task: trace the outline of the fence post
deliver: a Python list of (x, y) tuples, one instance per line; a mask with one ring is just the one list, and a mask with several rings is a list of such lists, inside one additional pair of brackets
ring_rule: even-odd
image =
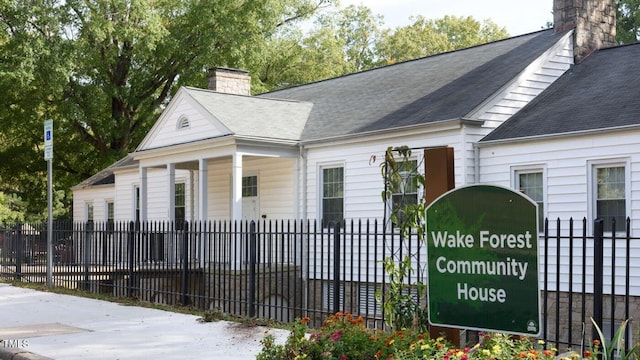
[(15, 246), (16, 256), (16, 280), (20, 281), (22, 277), (22, 270), (21, 268), (23, 260), (23, 252), (24, 252), (22, 232), (22, 224), (18, 223), (16, 226)]
[(250, 223), (249, 246), (249, 272), (249, 282), (248, 307), (249, 305), (248, 313), (249, 317), (255, 317), (256, 303), (255, 299), (256, 285), (256, 252), (257, 244), (256, 223), (252, 220)]
[(334, 269), (333, 290), (334, 288), (333, 297), (333, 314), (340, 312), (340, 248), (340, 236), (341, 238), (340, 229), (341, 222), (337, 221), (334, 226)]
[(83, 290), (89, 291), (90, 289), (89, 276), (90, 278), (90, 268), (91, 246), (93, 234), (93, 221), (89, 220), (86, 224), (85, 235), (84, 260), (84, 283)]
[(140, 224), (132, 221), (129, 224), (128, 235), (127, 233), (128, 261), (128, 268), (127, 291), (127, 297), (133, 297), (134, 271), (134, 260), (135, 242), (135, 238), (136, 224)]
[[(596, 324), (601, 328), (603, 324), (603, 244), (603, 235), (604, 231), (603, 226), (603, 219), (599, 218), (594, 221), (594, 285), (593, 294), (594, 298), (593, 303), (593, 318)], [(592, 339), (598, 339), (597, 329), (593, 328), (592, 333)], [(605, 338), (600, 340), (605, 341)]]
[(188, 294), (189, 288), (189, 223), (185, 221), (184, 224), (182, 238), (182, 246), (183, 250), (182, 257), (182, 266), (183, 264), (182, 273), (182, 305), (185, 306), (189, 304), (189, 298)]

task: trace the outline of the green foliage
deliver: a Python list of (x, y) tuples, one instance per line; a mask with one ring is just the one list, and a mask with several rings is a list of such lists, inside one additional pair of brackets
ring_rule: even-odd
[(180, 85), (206, 86), (207, 69), (216, 66), (251, 68), (261, 56), (267, 41), (279, 27), (310, 17), (321, 6), (331, 4), (333, 0), (307, 0), (201, 1), (179, 0), (154, 1), (146, 0), (40, 0), (36, 1), (0, 1), (0, 94), (0, 125), (3, 129), (0, 140), (0, 191), (15, 193), (27, 202), (29, 213), (39, 213), (46, 205), (46, 164), (42, 157), (43, 122), (48, 119), (54, 120), (54, 188), (66, 190), (134, 150)]
[[(423, 242), (424, 232), (425, 201), (422, 197), (408, 199), (407, 191), (413, 194), (424, 188), (425, 178), (418, 169), (417, 161), (412, 160), (412, 153), (410, 148), (404, 146), (395, 148), (390, 147), (386, 150), (384, 162), (380, 165), (385, 187), (382, 193), (382, 199), (385, 204), (390, 204), (389, 218), (393, 225), (399, 229), (404, 238), (408, 238), (413, 231), (419, 242)], [(377, 301), (381, 302), (384, 310), (386, 324), (396, 330), (408, 328), (420, 331), (426, 331), (428, 310), (424, 304), (420, 303), (420, 299), (425, 299), (426, 285), (418, 280), (414, 286), (408, 286), (408, 278), (414, 271), (411, 263), (417, 254), (407, 250), (406, 255), (401, 260), (395, 253), (383, 260), (384, 268), (388, 278), (388, 289), (383, 300), (380, 290), (376, 295)]]
[[(206, 88), (207, 69), (218, 66), (247, 69), (253, 76), (253, 92), (258, 92), (320, 80), (432, 53), (492, 40), (502, 35), (500, 28), (480, 24), (469, 18), (448, 17), (432, 22), (419, 17), (410, 30), (401, 28), (393, 32), (382, 30), (383, 18), (364, 6), (351, 6), (336, 12), (337, 0), (256, 0), (252, 1), (130, 0), (39, 0), (35, 1), (0, 1), (0, 127), (0, 191), (15, 194), (25, 201), (28, 214), (40, 214), (46, 205), (46, 164), (43, 159), (43, 121), (54, 120), (54, 189), (65, 190), (65, 198), (70, 195), (69, 188), (133, 151), (181, 84)], [(317, 14), (316, 24), (306, 35), (297, 24)], [(412, 50), (428, 38), (436, 39), (437, 46), (428, 45), (430, 52)]]
[(25, 220), (24, 215), (24, 211), (25, 205), (23, 201), (15, 195), (7, 194), (0, 192), (0, 222), (5, 223), (11, 223), (22, 222)]
[(616, 3), (617, 7), (616, 18), (616, 36), (619, 43), (626, 44), (637, 42), (640, 37), (640, 0), (617, 0)]
[(279, 346), (272, 335), (268, 335), (261, 341), (263, 348), (256, 358), (259, 360), (338, 359), (342, 360), (351, 359), (371, 360), (376, 359), (403, 359), (407, 360), (430, 359), (465, 359), (469, 360), (510, 359), (522, 358), (548, 360), (555, 359), (556, 349), (544, 350), (541, 343), (525, 337), (516, 337), (500, 334), (483, 334), (478, 344), (461, 349), (454, 347), (441, 337), (432, 340), (427, 333), (406, 329), (385, 333), (364, 327), (362, 318), (355, 318), (349, 314), (339, 313), (329, 317), (319, 331), (308, 336), (305, 332), (305, 319), (295, 324), (285, 344)]
[(599, 359), (608, 360), (619, 359), (623, 360), (636, 359), (640, 359), (640, 343), (631, 348), (628, 352), (625, 349), (624, 339), (625, 335), (625, 331), (628, 324), (629, 320), (625, 320), (608, 343), (606, 339), (597, 323), (596, 323), (593, 318), (591, 320), (596, 330), (599, 337), (599, 341), (595, 341), (589, 356), (590, 359)]
[(377, 46), (379, 64), (389, 64), (427, 56), (503, 39), (509, 36), (506, 28), (501, 27), (489, 20), (481, 22), (469, 17), (446, 16), (440, 19), (433, 20), (417, 15), (413, 24), (398, 28), (393, 31), (387, 31)]
[[(425, 300), (426, 286), (420, 282), (413, 286), (409, 286), (405, 281), (413, 271), (411, 263), (413, 257), (407, 254), (402, 261), (396, 262), (393, 257), (388, 257), (383, 260), (384, 268), (389, 278), (389, 287), (385, 294), (384, 300), (381, 291), (376, 291), (376, 301), (381, 302), (385, 316), (385, 323), (392, 328), (397, 330), (404, 329), (412, 329), (416, 331), (424, 332), (428, 330), (427, 326), (428, 322), (428, 312), (426, 306), (416, 301), (416, 295), (421, 299)], [(410, 291), (415, 288), (415, 292)]]

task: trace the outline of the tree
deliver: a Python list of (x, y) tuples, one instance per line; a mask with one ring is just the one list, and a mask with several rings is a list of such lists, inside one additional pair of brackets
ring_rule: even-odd
[(312, 82), (372, 68), (375, 64), (376, 58), (376, 45), (382, 33), (381, 27), (383, 23), (382, 16), (373, 14), (369, 8), (362, 6), (350, 6), (345, 9), (325, 12), (319, 16), (310, 30), (304, 32), (298, 28), (288, 28), (278, 32), (270, 40), (261, 62), (256, 68), (260, 82), (264, 91)]
[(617, 0), (617, 11), (616, 15), (617, 19), (616, 24), (617, 39), (619, 43), (625, 44), (637, 42), (640, 37), (640, 0)]
[(433, 20), (427, 19), (422, 16), (418, 16), (414, 20), (413, 24), (398, 28), (393, 31), (387, 31), (377, 46), (380, 64), (389, 64), (427, 56), (448, 51), (464, 48), (505, 38), (509, 35), (504, 27), (500, 27), (491, 21), (487, 20), (480, 22), (470, 17), (445, 16), (444, 18)]
[(108, 165), (133, 150), (156, 119), (160, 111), (180, 85), (205, 86), (207, 68), (215, 66), (244, 67), (259, 58), (267, 40), (279, 27), (311, 16), (318, 8), (332, 4), (332, 0), (260, 0), (244, 1), (226, 0), (212, 1), (178, 0), (153, 1), (147, 0), (43, 0), (33, 1), (1, 0), (0, 5), (0, 113), (0, 124), (4, 130), (0, 140), (0, 179), (5, 191), (18, 194), (30, 204), (30, 211), (39, 212), (44, 203), (45, 164), (42, 158), (42, 124), (45, 119), (54, 119), (54, 178), (58, 187), (66, 189)]

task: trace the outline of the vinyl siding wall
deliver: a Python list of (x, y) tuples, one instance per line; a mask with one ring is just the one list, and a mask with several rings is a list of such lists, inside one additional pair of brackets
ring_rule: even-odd
[(106, 212), (107, 210), (106, 203), (109, 201), (115, 201), (113, 185), (101, 185), (89, 188), (76, 190), (75, 189), (73, 199), (73, 219), (76, 221), (81, 221), (83, 222), (88, 220), (86, 216), (87, 204), (93, 204), (93, 221), (107, 221), (107, 216)]
[[(148, 136), (156, 135), (152, 137), (153, 141), (141, 144), (141, 149), (147, 149), (164, 147), (177, 144), (187, 143), (206, 138), (216, 137), (222, 135), (222, 132), (218, 129), (210, 119), (211, 115), (205, 113), (202, 109), (190, 96), (185, 93), (181, 93), (174, 103), (170, 104), (172, 108), (165, 110), (157, 125)], [(188, 128), (178, 128), (178, 124), (182, 118), (187, 119), (189, 124)]]
[[(244, 157), (243, 162), (243, 176), (252, 175), (258, 175), (258, 196), (261, 215), (265, 215), (267, 219), (294, 219), (296, 214), (296, 188), (295, 184), (296, 174), (296, 160), (285, 158), (272, 158)], [(208, 207), (209, 219), (215, 220), (230, 219), (231, 189), (231, 171), (232, 161), (229, 159), (209, 160), (208, 183), (209, 194)]]
[[(380, 165), (384, 162), (385, 151), (389, 147), (407, 146), (413, 148), (419, 148), (449, 146), (454, 147), (455, 175), (455, 181), (458, 186), (462, 184), (472, 176), (473, 150), (461, 145), (461, 131), (459, 127), (442, 131), (417, 134), (399, 134), (382, 138), (372, 137), (363, 137), (355, 140), (325, 144), (308, 148), (306, 163), (306, 212), (307, 218), (321, 220), (321, 172), (324, 167), (344, 166), (344, 218), (349, 219), (382, 219), (384, 215), (384, 206), (381, 196), (384, 186)], [(424, 166), (422, 159), (423, 150), (417, 149), (412, 152), (419, 160), (419, 165)]]
[[(587, 235), (592, 235), (594, 215), (593, 184), (591, 170), (594, 164), (624, 163), (627, 168), (626, 190), (627, 202), (627, 216), (631, 218), (631, 237), (640, 237), (640, 147), (638, 142), (640, 132), (636, 130), (617, 133), (578, 136), (498, 145), (484, 145), (480, 150), (480, 182), (513, 187), (515, 171), (522, 168), (543, 168), (545, 181), (545, 214), (550, 220), (550, 233), (556, 234), (556, 219), (561, 218), (561, 231), (566, 235), (570, 217), (575, 220), (574, 234), (582, 234), (582, 218), (587, 218)], [(636, 241), (632, 242), (631, 257), (632, 295), (640, 295), (640, 243)], [(611, 242), (605, 242), (605, 267), (611, 267)], [(556, 263), (556, 247), (553, 243), (549, 250), (549, 265), (553, 267)], [(561, 246), (561, 256), (566, 259), (569, 255), (568, 246)], [(617, 254), (624, 254), (622, 240), (617, 247)], [(615, 282), (623, 287), (625, 280), (621, 277)], [(561, 281), (561, 288), (566, 290), (567, 282)], [(593, 264), (592, 256), (587, 258), (587, 264)], [(616, 274), (624, 275), (621, 267)], [(574, 279), (574, 286), (579, 283), (580, 279)], [(621, 260), (617, 260), (617, 266), (622, 266)], [(555, 275), (550, 274), (549, 279), (555, 279)], [(591, 287), (591, 279), (586, 286)]]

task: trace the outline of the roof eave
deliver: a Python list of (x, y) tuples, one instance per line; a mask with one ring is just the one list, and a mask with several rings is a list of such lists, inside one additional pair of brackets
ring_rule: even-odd
[(616, 132), (632, 130), (640, 130), (640, 124), (631, 125), (587, 130), (576, 131), (561, 133), (547, 134), (521, 137), (504, 139), (490, 140), (480, 140), (477, 144), (478, 147), (483, 147), (487, 146), (514, 143), (536, 141), (548, 140), (557, 138), (589, 135), (596, 134), (612, 133)]
[(342, 141), (359, 138), (367, 136), (372, 136), (403, 131), (409, 131), (433, 127), (440, 127), (444, 125), (468, 125), (481, 126), (484, 122), (484, 120), (477, 120), (465, 118), (454, 118), (431, 122), (412, 125), (362, 132), (344, 135), (333, 136), (315, 139), (299, 141), (302, 146), (318, 144), (328, 142)]

